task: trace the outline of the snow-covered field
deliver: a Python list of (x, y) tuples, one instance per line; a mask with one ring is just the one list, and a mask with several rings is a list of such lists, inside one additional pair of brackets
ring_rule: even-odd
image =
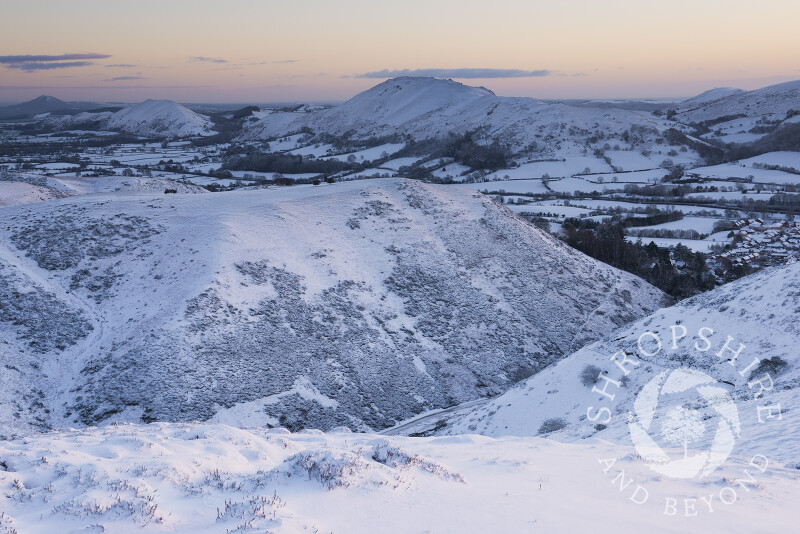
[(432, 172), (432, 175), (437, 178), (449, 178), (458, 181), (463, 180), (462, 174), (463, 175), (471, 170), (468, 166), (456, 163), (450, 163)]
[(700, 205), (696, 205), (657, 203), (639, 203), (620, 200), (588, 199), (579, 199), (571, 201), (573, 205), (595, 209), (617, 209), (630, 210), (650, 206), (666, 211), (674, 210), (682, 212), (687, 215), (694, 215), (699, 214), (705, 216), (724, 216), (724, 209)]
[(548, 181), (548, 187), (554, 191), (571, 194), (576, 193), (612, 191), (622, 191), (625, 185), (612, 182), (608, 183), (595, 181), (593, 175), (585, 178), (571, 177), (550, 181)]
[(382, 164), (382, 166), (388, 169), (397, 170), (404, 166), (410, 166), (421, 160), (422, 158), (414, 156), (410, 157), (406, 157), (393, 159)]
[(689, 216), (677, 221), (668, 222), (646, 227), (649, 229), (658, 230), (662, 229), (669, 230), (695, 230), (699, 233), (704, 234), (711, 234), (715, 223), (722, 219), (711, 217), (701, 217)]
[(406, 145), (403, 143), (389, 143), (354, 152), (325, 157), (322, 159), (330, 159), (340, 161), (347, 161), (352, 158), (354, 161), (367, 162), (387, 157), (401, 150)]
[(722, 179), (739, 178), (739, 179), (750, 178), (756, 183), (785, 184), (796, 184), (800, 183), (800, 174), (795, 174), (779, 170), (759, 169), (744, 165), (741, 163), (736, 163), (722, 164), (714, 166), (702, 167), (691, 169), (688, 174), (700, 176), (702, 178), (718, 178)]
[(755, 164), (782, 166), (796, 169), (800, 169), (800, 152), (795, 152), (781, 151), (779, 152), (771, 152), (750, 158), (740, 160), (739, 163), (746, 166), (751, 167)]
[(658, 247), (665, 248), (670, 248), (679, 245), (683, 245), (696, 252), (702, 252), (706, 253), (710, 251), (712, 246), (718, 243), (706, 240), (683, 239), (677, 238), (640, 237), (634, 236), (626, 236), (626, 240), (630, 242), (635, 242), (640, 241), (644, 244), (648, 244), (653, 241)]
[(612, 171), (609, 165), (601, 159), (593, 157), (574, 156), (562, 161), (543, 161), (524, 163), (514, 169), (505, 169), (497, 171), (488, 175), (487, 180), (514, 180), (536, 178), (541, 178), (546, 175), (552, 178), (558, 178), (569, 177), (579, 174), (590, 173), (603, 173)]
[(522, 179), (514, 180), (467, 183), (463, 184), (464, 187), (480, 191), (514, 193), (522, 194), (526, 193), (541, 194), (545, 194), (551, 191), (545, 185), (541, 179), (531, 179), (527, 180)]
[(576, 217), (587, 216), (592, 210), (573, 206), (545, 205), (531, 203), (529, 204), (507, 204), (508, 208), (515, 212), (536, 215), (547, 216), (551, 214), (557, 217)]

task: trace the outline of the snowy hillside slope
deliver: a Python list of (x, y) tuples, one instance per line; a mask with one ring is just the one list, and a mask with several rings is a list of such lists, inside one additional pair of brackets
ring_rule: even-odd
[(208, 193), (205, 188), (168, 179), (112, 175), (97, 177), (85, 176), (65, 177), (46, 176), (38, 174), (10, 172), (0, 180), (0, 206), (8, 206), (56, 199), (74, 195), (101, 193), (140, 193), (145, 192), (154, 193), (158, 192), (163, 193), (165, 189), (171, 189), (179, 193)]
[(691, 98), (677, 106), (677, 120), (684, 122), (698, 123), (730, 116), (743, 115), (747, 117), (760, 117), (783, 120), (790, 110), (800, 110), (800, 80), (770, 86), (747, 92), (735, 93), (708, 101), (701, 100), (700, 103)]
[(3, 364), (0, 370), (0, 429), (2, 436), (19, 435), (49, 429), (51, 425), (49, 409), (43, 404), (54, 396), (52, 380), (58, 380), (58, 375), (49, 375), (53, 371), (51, 354), (73, 348), (76, 344), (89, 338), (93, 327), (81, 303), (66, 291), (37, 272), (31, 272), (4, 239), (0, 244), (0, 358)]
[(190, 193), (196, 194), (209, 192), (207, 190), (198, 186), (177, 181), (159, 178), (118, 176), (105, 176), (101, 177), (66, 177), (48, 178), (48, 185), (73, 194), (118, 193), (163, 193), (165, 189), (171, 189), (181, 194)]
[(149, 100), (123, 109), (112, 114), (106, 121), (107, 128), (144, 136), (175, 137), (206, 136), (214, 134), (211, 121), (204, 117), (175, 102), (168, 100)]
[[(637, 412), (633, 401), (647, 383), (664, 371), (680, 368), (699, 370), (715, 379), (732, 397), (738, 407), (741, 429), (734, 453), (745, 455), (762, 452), (778, 461), (800, 467), (800, 414), (797, 410), (800, 392), (800, 263), (781, 268), (773, 268), (744, 278), (657, 312), (617, 331), (605, 340), (585, 347), (476, 410), (455, 417), (443, 433), (475, 432), (492, 436), (513, 435), (535, 435), (551, 430), (549, 437), (569, 441), (597, 437), (617, 443), (630, 444), (628, 414)], [(661, 352), (651, 357), (645, 356), (638, 347), (638, 339), (647, 332), (657, 333), (663, 345)], [(627, 375), (609, 358), (623, 350), (636, 363), (626, 363)], [(606, 379), (598, 378), (600, 372), (621, 384), (617, 387), (611, 382), (607, 391), (616, 396), (612, 400), (592, 388), (603, 388)], [(641, 344), (651, 354), (658, 348), (653, 337), (647, 334)], [(708, 346), (699, 336), (703, 327), (712, 328), (713, 334), (702, 332), (712, 346), (705, 353), (697, 349)], [(678, 401), (697, 408), (697, 398), (678, 396)], [(613, 414), (611, 421), (606, 421), (608, 413), (597, 419), (598, 412), (604, 406)], [(782, 405), (780, 417), (763, 407)], [(707, 445), (712, 433), (706, 433), (697, 446)], [(769, 376), (763, 383), (766, 390), (757, 397), (762, 387), (755, 382)], [(737, 358), (732, 355), (741, 344), (746, 345)], [(733, 338), (720, 358), (719, 354), (729, 337)], [(686, 327), (686, 337), (681, 339), (682, 327)], [(677, 341), (673, 344), (673, 324)], [(657, 413), (656, 423), (663, 421)]]
[[(387, 438), (366, 434), (289, 433), (282, 429), (245, 431), (217, 424), (153, 424), (116, 426), (46, 434), (0, 444), (0, 528), (5, 532), (48, 533), (57, 532), (173, 532), (184, 533), (255, 532), (296, 533), (312, 532), (381, 533), (456, 532), (462, 533), (591, 532), (603, 521), (621, 533), (791, 532), (796, 520), (799, 481), (797, 470), (775, 466), (757, 475), (757, 486), (746, 494), (735, 482), (749, 466), (748, 459), (736, 458), (705, 482), (658, 478), (630, 447), (621, 447), (595, 440), (581, 444), (563, 444), (539, 438), (509, 438), (498, 440), (477, 436), (437, 438)], [(717, 497), (725, 488), (741, 492), (738, 502), (722, 505)], [(696, 516), (683, 517), (683, 498), (696, 499)], [(621, 469), (634, 484), (622, 492), (614, 478)], [(680, 514), (664, 516), (666, 499), (678, 499)], [(598, 459), (619, 458), (612, 472), (604, 473)], [(697, 497), (714, 494), (711, 511)], [(629, 499), (639, 485), (638, 502), (648, 495), (641, 505)]]
[(678, 107), (682, 109), (692, 109), (697, 107), (722, 98), (740, 94), (745, 92), (744, 90), (730, 87), (719, 87), (712, 89), (678, 103)]
[(78, 126), (91, 125), (96, 125), (95, 127), (102, 129), (113, 116), (116, 113), (112, 111), (85, 111), (69, 115), (51, 115), (44, 118), (42, 123), (54, 129), (65, 130)]
[(349, 124), (356, 128), (359, 120), (366, 120), (377, 125), (386, 125), (399, 126), (429, 113), (453, 107), (466, 107), (481, 99), (495, 97), (494, 93), (484, 88), (471, 87), (453, 81), (428, 78), (403, 77), (385, 82), (368, 91), (360, 93), (341, 106), (328, 110), (325, 114), (325, 120), (336, 121), (343, 127)]
[(38, 185), (22, 182), (7, 180), (0, 180), (0, 206), (7, 206), (32, 203), (50, 200), (64, 196), (56, 190)]
[(342, 134), (352, 131), (359, 137), (394, 134), (406, 134), (418, 139), (443, 137), (452, 132), (459, 134), (477, 130), (482, 138), (506, 143), (517, 151), (530, 150), (532, 143), (543, 153), (569, 149), (581, 154), (588, 137), (600, 131), (604, 134), (619, 134), (635, 125), (659, 131), (665, 129), (663, 123), (652, 117), (631, 111), (621, 110), (585, 109), (559, 104), (549, 104), (531, 98), (499, 97), (487, 89), (471, 87), (449, 80), (419, 77), (403, 77), (386, 81), (356, 96), (338, 107), (311, 113), (279, 113), (268, 115), (248, 128), (240, 137), (245, 140), (270, 139), (309, 128), (316, 133)]
[[(501, 392), (562, 356), (663, 305), (662, 293), (637, 278), (585, 257), (477, 192), (407, 181), (389, 179), (243, 191), (205, 195), (91, 195), (0, 210), (0, 241), (9, 245), (10, 276), (42, 279), (55, 295), (68, 292), (74, 308), (89, 320), (94, 333), (78, 344), (46, 351), (40, 357), (50, 365), (49, 385), (37, 415), (54, 427), (115, 421), (204, 420), (211, 418), (233, 423), (328, 428), (343, 424), (357, 429), (382, 428), (422, 412)], [(28, 358), (33, 349), (22, 334), (7, 340), (8, 349)], [(24, 322), (42, 321), (34, 306), (19, 312)], [(21, 375), (19, 388), (31, 387)], [(30, 288), (43, 299), (44, 289)]]

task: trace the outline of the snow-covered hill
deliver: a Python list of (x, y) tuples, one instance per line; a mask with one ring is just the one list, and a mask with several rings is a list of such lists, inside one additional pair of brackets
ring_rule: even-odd
[(310, 113), (276, 113), (268, 115), (248, 128), (241, 139), (270, 139), (309, 128), (316, 133), (342, 134), (354, 131), (359, 138), (399, 133), (421, 139), (446, 136), (450, 133), (462, 134), (469, 131), (478, 131), (482, 138), (507, 144), (517, 151), (537, 151), (544, 154), (569, 149), (582, 154), (588, 137), (602, 131), (603, 135), (620, 134), (634, 125), (654, 131), (665, 129), (663, 123), (648, 115), (620, 109), (611, 110), (573, 107), (562, 104), (549, 104), (531, 98), (499, 97), (487, 89), (466, 86), (454, 81), (420, 77), (404, 77), (388, 80), (360, 94), (338, 107)]
[(52, 96), (46, 95), (42, 95), (32, 100), (9, 106), (0, 107), (0, 117), (15, 116), (32, 115), (67, 109), (70, 106), (65, 102)]
[(242, 191), (203, 195), (84, 195), (52, 203), (4, 208), (0, 213), (0, 254), (3, 295), (2, 375), (7, 401), (1, 404), (4, 434), (24, 433), (34, 428), (123, 421), (217, 420), (236, 424), (331, 428), (340, 424), (360, 429), (386, 427), (421, 412), (498, 393), (564, 355), (663, 305), (662, 294), (641, 280), (583, 256), (487, 198), (472, 191), (401, 180), (374, 180), (328, 185)]
[[(25, 533), (176, 532), (197, 534), (227, 532), (267, 532), (284, 533), (333, 532), (349, 534), (447, 532), (467, 533), (592, 532), (604, 521), (621, 533), (792, 532), (796, 521), (799, 481), (797, 470), (773, 466), (763, 473), (752, 470), (747, 459), (737, 458), (703, 482), (656, 477), (630, 447), (621, 447), (597, 440), (569, 445), (538, 438), (493, 439), (477, 436), (438, 438), (386, 438), (374, 435), (304, 433), (290, 434), (281, 429), (244, 431), (221, 425), (199, 424), (117, 425), (119, 426), (53, 433), (0, 444), (0, 530)], [(746, 468), (755, 473), (757, 485), (746, 492), (736, 484)], [(598, 459), (619, 458), (612, 471), (604, 472)], [(667, 498), (678, 503), (675, 516), (664, 515)], [(718, 496), (729, 499), (729, 491), (739, 491), (739, 501), (725, 506)], [(684, 497), (694, 502), (694, 516), (684, 517)], [(698, 498), (712, 496), (712, 511)], [(629, 499), (640, 485), (635, 502)]]
[(39, 202), (62, 198), (67, 196), (100, 193), (113, 193), (124, 194), (148, 192), (153, 193), (162, 193), (167, 189), (173, 190), (177, 193), (207, 193), (206, 189), (190, 184), (165, 179), (114, 175), (98, 177), (77, 176), (73, 177), (58, 177), (27, 173), (10, 172), (0, 178), (0, 206), (9, 206)]
[(18, 104), (0, 107), (0, 119), (17, 117), (34, 116), (40, 114), (47, 114), (52, 112), (61, 113), (73, 113), (98, 107), (101, 104), (86, 102), (65, 102), (52, 96), (46, 95), (42, 95), (32, 100)]
[(176, 137), (205, 136), (214, 134), (211, 121), (205, 117), (175, 102), (168, 100), (147, 100), (141, 103), (123, 109), (112, 114), (106, 121), (107, 128), (143, 136)]
[(496, 97), (489, 89), (466, 86), (454, 81), (431, 78), (404, 77), (387, 81), (354, 97), (341, 106), (333, 109), (326, 113), (325, 120), (339, 123), (340, 128), (350, 124), (354, 127), (359, 127), (359, 121), (364, 120), (377, 126), (386, 125), (399, 126), (432, 112), (444, 112), (453, 108), (467, 108), (482, 99)]
[(0, 183), (0, 206), (7, 206), (32, 203), (50, 200), (64, 196), (57, 191), (50, 188), (28, 183), (8, 180), (2, 180)]
[(691, 98), (685, 100), (679, 103), (678, 106), (683, 109), (692, 109), (716, 100), (738, 94), (744, 93), (744, 90), (730, 87), (719, 87), (704, 92)]
[(783, 120), (790, 110), (800, 110), (800, 80), (770, 86), (751, 91), (743, 92), (734, 91), (719, 98), (714, 98), (716, 94), (712, 93), (712, 98), (702, 98), (706, 93), (677, 105), (677, 119), (683, 122), (699, 123), (705, 121), (713, 121), (725, 117), (745, 116), (745, 117)]
[(118, 176), (105, 176), (101, 177), (68, 177), (48, 178), (48, 185), (73, 195), (103, 193), (163, 193), (166, 188), (181, 194), (188, 193), (199, 194), (208, 193), (206, 189), (190, 184), (161, 178)]
[[(454, 417), (445, 433), (475, 432), (492, 436), (547, 434), (555, 439), (573, 441), (596, 437), (622, 444), (631, 443), (628, 414), (638, 414), (637, 398), (647, 384), (662, 373), (681, 368), (702, 372), (713, 378), (731, 397), (738, 408), (741, 430), (733, 453), (745, 455), (766, 454), (770, 459), (800, 467), (800, 413), (796, 410), (800, 397), (800, 263), (781, 268), (774, 268), (739, 280), (655, 313), (612, 334), (604, 341), (587, 346), (483, 406)], [(677, 403), (699, 409), (706, 404), (688, 394), (677, 394)], [(642, 335), (643, 350), (650, 354), (658, 348), (648, 331), (660, 336), (663, 348), (657, 355), (647, 356), (637, 344)], [(623, 364), (628, 374), (609, 359), (624, 360), (619, 351), (625, 352), (632, 362)], [(714, 432), (707, 432), (695, 445), (702, 447), (710, 442)], [(656, 412), (654, 425), (664, 424), (663, 414)], [(601, 372), (613, 382), (605, 389), (606, 379), (597, 377)], [(741, 344), (746, 345), (738, 356), (733, 356)], [(614, 398), (598, 393), (597, 389), (605, 390)], [(760, 380), (766, 389), (761, 393)]]

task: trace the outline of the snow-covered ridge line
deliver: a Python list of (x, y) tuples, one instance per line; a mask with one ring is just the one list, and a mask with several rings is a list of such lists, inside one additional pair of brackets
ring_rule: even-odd
[(499, 97), (485, 88), (471, 87), (449, 80), (419, 77), (406, 77), (388, 80), (354, 97), (340, 106), (312, 113), (275, 113), (267, 115), (244, 131), (241, 138), (246, 140), (268, 139), (309, 128), (316, 133), (327, 133), (338, 135), (353, 131), (359, 137), (394, 134), (410, 135), (417, 139), (444, 137), (451, 133), (462, 134), (469, 131), (479, 131), (481, 137), (507, 144), (517, 150), (528, 150), (533, 142), (541, 145), (548, 134), (563, 140), (570, 147), (575, 143), (583, 148), (584, 140), (565, 136), (566, 132), (584, 132), (588, 138), (590, 129), (601, 128), (607, 133), (621, 133), (635, 124), (657, 130), (665, 128), (661, 122), (642, 114), (623, 110), (608, 110), (572, 107), (562, 104), (548, 104), (532, 98), (510, 97)]

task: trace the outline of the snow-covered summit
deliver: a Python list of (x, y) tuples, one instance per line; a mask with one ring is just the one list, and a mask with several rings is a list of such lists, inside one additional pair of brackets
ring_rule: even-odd
[(420, 77), (405, 77), (388, 80), (363, 92), (338, 107), (312, 113), (290, 113), (280, 112), (267, 115), (249, 127), (242, 135), (242, 139), (269, 139), (310, 128), (315, 133), (339, 135), (354, 132), (356, 137), (396, 134), (409, 135), (417, 139), (445, 137), (451, 133), (480, 132), (480, 136), (489, 142), (497, 141), (517, 150), (526, 150), (535, 145), (544, 153), (574, 146), (575, 150), (583, 152), (587, 138), (594, 132), (621, 133), (635, 125), (643, 126), (652, 131), (663, 129), (663, 125), (651, 117), (624, 110), (582, 109), (561, 104), (550, 104), (528, 97), (500, 97), (484, 87), (471, 87), (454, 81)]
[(213, 134), (211, 121), (204, 117), (175, 102), (168, 100), (148, 100), (123, 109), (110, 116), (107, 121), (107, 127), (138, 135), (153, 136), (183, 137)]
[(476, 99), (496, 96), (486, 88), (471, 87), (454, 81), (425, 77), (401, 77), (391, 79), (357, 95), (335, 110), (338, 115), (367, 117), (376, 122), (397, 126), (433, 111), (453, 106), (463, 106), (471, 104)]
[(69, 108), (72, 105), (55, 97), (47, 95), (42, 95), (34, 99), (26, 102), (8, 106), (0, 107), (0, 117), (9, 117), (17, 115), (33, 115), (61, 110)]
[(681, 102), (680, 106), (684, 108), (689, 108), (717, 100), (722, 98), (743, 93), (746, 92), (741, 89), (729, 87), (719, 87), (704, 92)]
[(59, 106), (65, 104), (65, 102), (55, 97), (48, 95), (42, 95), (21, 105), (31, 105), (54, 106)]
[(782, 120), (790, 110), (800, 110), (800, 80), (796, 80), (765, 87), (747, 92), (735, 92), (716, 98), (708, 98), (695, 101), (691, 99), (679, 104), (677, 118), (683, 122), (699, 122), (737, 116), (757, 118), (761, 117)]

